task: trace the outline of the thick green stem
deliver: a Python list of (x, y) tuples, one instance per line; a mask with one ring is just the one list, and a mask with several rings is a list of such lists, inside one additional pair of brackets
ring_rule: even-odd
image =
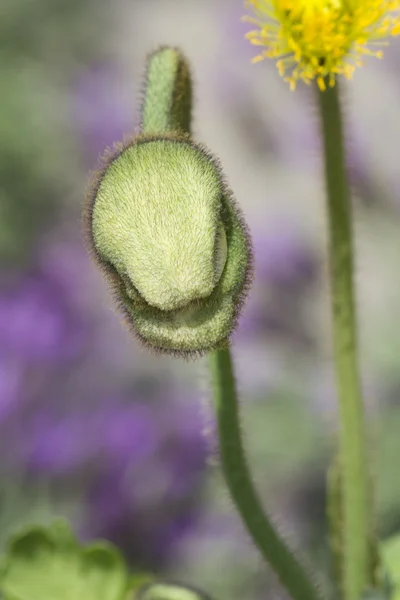
[(184, 57), (177, 49), (170, 47), (162, 47), (149, 56), (147, 64), (145, 91), (141, 114), (142, 122), (142, 132), (148, 134), (160, 134), (170, 132), (178, 132), (190, 134), (191, 123), (192, 85), (189, 67)]
[(364, 413), (357, 357), (356, 321), (353, 282), (353, 247), (351, 214), (352, 210), (350, 194), (346, 174), (342, 123), (337, 85), (324, 91), (318, 91), (324, 145), (329, 237), (329, 252), (334, 342), (334, 356), (339, 404), (339, 419), (340, 423), (339, 448), (343, 505), (343, 588), (345, 600), (356, 600), (371, 581), (369, 551), (370, 532), (369, 497), (367, 470)]
[[(241, 438), (235, 385), (229, 348), (211, 353), (211, 363), (218, 420), (222, 466), (231, 495), (252, 538), (265, 558), (276, 572), (282, 583), (295, 600), (321, 600), (319, 593), (297, 560), (277, 533), (263, 510), (251, 480), (246, 462)], [(142, 109), (142, 132), (146, 134), (176, 132), (190, 134), (191, 84), (189, 69), (182, 55), (175, 49), (166, 47), (159, 50), (149, 57), (144, 98)]]
[(295, 600), (320, 600), (321, 596), (299, 562), (276, 531), (268, 517), (264, 512), (250, 476), (241, 436), (237, 396), (230, 352), (229, 348), (216, 351), (210, 355), (210, 363), (213, 381), (215, 408), (217, 413), (221, 460), (224, 474), (231, 496), (252, 539), (266, 560), (276, 572), (282, 584)]

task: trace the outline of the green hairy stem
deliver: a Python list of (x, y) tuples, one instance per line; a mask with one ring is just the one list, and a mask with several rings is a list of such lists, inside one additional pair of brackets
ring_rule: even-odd
[(357, 600), (372, 580), (370, 549), (370, 538), (371, 524), (364, 425), (364, 413), (357, 357), (357, 340), (355, 306), (353, 283), (353, 246), (351, 212), (351, 200), (346, 176), (343, 137), (343, 129), (338, 92), (338, 85), (323, 92), (318, 92), (324, 148), (329, 238), (329, 253), (334, 343), (334, 356), (339, 405), (339, 455), (342, 507), (342, 585), (345, 600)]
[(245, 456), (240, 430), (240, 421), (236, 389), (231, 357), (229, 349), (217, 351), (210, 355), (210, 362), (214, 392), (214, 400), (217, 413), (220, 448), (222, 467), (231, 496), (251, 537), (265, 559), (275, 571), (284, 587), (295, 600), (320, 600), (322, 597), (300, 563), (277, 532), (267, 516), (264, 512), (251, 478)]
[(240, 436), (236, 393), (230, 359), (229, 338), (235, 326), (251, 280), (252, 260), (250, 236), (242, 215), (225, 183), (218, 160), (190, 138), (191, 80), (187, 62), (175, 48), (163, 48), (150, 55), (147, 66), (145, 92), (142, 108), (142, 135), (106, 158), (105, 165), (97, 174), (89, 199), (86, 220), (93, 256), (108, 278), (127, 323), (135, 335), (152, 349), (170, 354), (197, 355), (213, 351), (211, 359), (223, 470), (234, 501), (255, 543), (295, 600), (320, 600), (318, 593), (293, 555), (287, 548), (262, 510), (251, 481)]
[[(228, 487), (238, 510), (253, 540), (268, 562), (276, 571), (282, 583), (296, 600), (318, 600), (317, 592), (300, 565), (281, 539), (264, 513), (255, 491), (250, 477), (240, 436), (239, 419), (235, 384), (229, 347), (217, 350), (210, 355), (210, 364), (213, 378), (214, 398), (219, 427), (219, 437), (222, 465)], [(170, 132), (173, 123), (185, 133), (189, 133), (188, 107), (190, 103), (190, 93), (183, 92), (188, 71), (183, 60), (171, 50), (165, 50), (159, 55), (153, 55), (150, 59), (147, 72), (148, 87), (143, 109), (143, 130), (153, 132), (160, 125)]]
[(192, 85), (189, 67), (185, 59), (180, 52), (173, 48), (164, 47), (151, 54), (148, 59), (146, 77), (146, 90), (142, 108), (142, 132), (148, 134), (174, 132), (190, 133), (191, 129)]

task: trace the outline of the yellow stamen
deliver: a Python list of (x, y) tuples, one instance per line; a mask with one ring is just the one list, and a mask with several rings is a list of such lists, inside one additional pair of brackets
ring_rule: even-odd
[(277, 59), (277, 66), (280, 73), (290, 85), (294, 90), (298, 79), (310, 84), (314, 79), (322, 92), (329, 86), (334, 85), (336, 76), (341, 74), (350, 80), (356, 67), (362, 66), (362, 56), (383, 57), (383, 51), (374, 48), (387, 44), (383, 40), (388, 37), (400, 35), (400, 0), (246, 0), (246, 5), (252, 8), (256, 16), (243, 18), (258, 27), (246, 35), (253, 45), (265, 47), (262, 53), (252, 61), (257, 62), (267, 58)]

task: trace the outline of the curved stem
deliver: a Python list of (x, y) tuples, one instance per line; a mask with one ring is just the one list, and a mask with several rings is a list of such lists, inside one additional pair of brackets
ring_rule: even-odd
[(339, 405), (340, 437), (339, 448), (343, 505), (343, 592), (346, 600), (357, 600), (371, 580), (369, 553), (370, 527), (368, 485), (364, 424), (364, 413), (360, 381), (358, 369), (356, 323), (353, 281), (353, 248), (351, 210), (351, 200), (346, 176), (343, 137), (343, 129), (337, 85), (318, 92), (324, 146), (329, 238), (329, 253), (334, 343), (334, 355)]
[(246, 527), (254, 542), (266, 560), (276, 572), (282, 584), (295, 600), (320, 600), (321, 596), (301, 565), (274, 528), (268, 517), (264, 512), (250, 476), (241, 436), (237, 397), (231, 357), (229, 348), (216, 351), (209, 356), (213, 382), (215, 406), (217, 414), (221, 459), (223, 472), (231, 495)]

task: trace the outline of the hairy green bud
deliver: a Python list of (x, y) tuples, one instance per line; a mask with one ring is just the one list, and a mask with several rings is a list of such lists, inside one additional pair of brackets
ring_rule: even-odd
[(187, 89), (189, 80), (187, 64), (174, 49), (163, 49), (151, 56), (147, 71), (147, 91), (143, 105), (142, 134), (105, 156), (104, 164), (95, 176), (86, 207), (85, 215), (88, 238), (93, 256), (108, 278), (127, 323), (138, 338), (155, 351), (184, 355), (202, 354), (226, 345), (235, 326), (250, 280), (251, 251), (248, 230), (225, 182), (218, 161), (202, 146), (194, 142), (188, 134), (191, 88)]

